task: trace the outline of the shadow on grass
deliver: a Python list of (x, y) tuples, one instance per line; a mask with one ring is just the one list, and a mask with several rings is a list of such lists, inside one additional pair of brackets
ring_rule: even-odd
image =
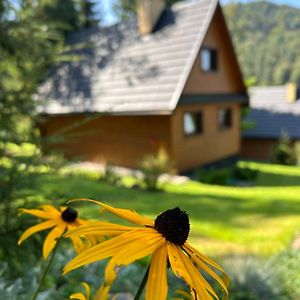
[[(243, 188), (241, 193), (230, 196), (217, 194), (217, 187), (215, 195), (211, 190), (208, 194), (205, 190), (191, 194), (159, 191), (161, 192), (150, 192), (122, 187), (117, 187), (82, 176), (73, 176), (69, 177), (44, 175), (41, 179), (38, 189), (34, 191), (37, 197), (41, 196), (43, 200), (48, 199), (48, 202), (57, 201), (56, 205), (60, 205), (71, 199), (82, 197), (96, 199), (110, 204), (117, 207), (121, 207), (129, 209), (134, 209), (140, 213), (150, 216), (154, 218), (161, 212), (167, 209), (178, 206), (184, 208), (189, 214), (192, 219), (203, 222), (207, 222), (224, 226), (245, 227), (252, 226), (253, 222), (243, 222), (243, 218), (264, 218), (296, 215), (300, 215), (300, 207), (299, 202), (292, 199), (286, 199), (279, 196), (266, 197), (263, 192), (253, 197), (248, 194), (243, 195)], [(84, 213), (90, 217), (95, 218), (99, 217), (97, 205), (83, 203), (85, 204), (75, 204), (81, 206)]]

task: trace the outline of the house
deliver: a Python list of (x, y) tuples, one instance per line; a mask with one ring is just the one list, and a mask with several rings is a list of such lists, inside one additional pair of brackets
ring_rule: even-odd
[(300, 141), (300, 94), (297, 85), (293, 83), (289, 83), (286, 85), (280, 86), (258, 87), (254, 87), (250, 89), (250, 105), (251, 111), (245, 120), (252, 122), (253, 126), (244, 132), (242, 146), (242, 156), (248, 158), (261, 159), (265, 160), (270, 159), (273, 147), (278, 141), (282, 133), (285, 132), (290, 137), (292, 141)]
[(54, 67), (39, 91), (39, 97), (47, 100), (40, 109), (44, 119), (40, 126), (42, 135), (46, 137), (64, 136), (53, 147), (60, 150), (68, 157), (94, 161), (107, 161), (119, 166), (136, 167), (143, 155), (154, 153), (163, 148), (174, 162), (180, 172), (238, 154), (240, 150), (240, 118), (241, 106), (247, 103), (248, 97), (242, 76), (221, 8), (217, 0), (203, 0), (177, 3), (170, 7), (165, 7), (163, 0), (139, 0), (138, 17), (107, 28), (92, 28), (73, 35), (68, 41), (79, 60), (62, 63)]

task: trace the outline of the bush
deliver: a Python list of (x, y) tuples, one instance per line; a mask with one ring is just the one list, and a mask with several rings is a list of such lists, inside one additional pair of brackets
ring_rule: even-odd
[(232, 170), (229, 168), (212, 168), (210, 169), (200, 169), (196, 171), (196, 176), (199, 181), (206, 184), (219, 185), (228, 185), (231, 177)]
[(289, 292), (291, 299), (296, 300), (300, 299), (300, 274), (299, 270), (300, 262), (300, 254), (299, 250), (287, 250), (274, 258), (274, 263), (276, 266), (277, 271), (285, 287)]
[(110, 184), (117, 186), (119, 186), (121, 185), (121, 181), (122, 179), (120, 175), (115, 172), (113, 166), (109, 164), (106, 164), (104, 170), (103, 174), (102, 175), (100, 178), (100, 180), (103, 180)]
[(241, 167), (237, 165), (236, 165), (233, 170), (232, 175), (233, 178), (237, 180), (248, 181), (253, 181), (256, 179), (258, 172), (259, 171), (246, 167)]
[(271, 158), (272, 162), (279, 164), (286, 165), (295, 165), (296, 163), (296, 154), (295, 149), (287, 133), (286, 132), (282, 132), (278, 142), (273, 148)]
[(249, 256), (245, 257), (231, 257), (224, 261), (224, 269), (228, 270), (231, 280), (229, 290), (230, 299), (234, 300), (295, 300), (299, 298), (292, 298), (289, 294), (280, 277), (274, 265), (273, 261), (264, 261), (254, 256)]
[(148, 190), (158, 190), (158, 184), (159, 178), (162, 174), (166, 173), (170, 173), (172, 170), (172, 164), (168, 156), (164, 150), (160, 150), (157, 155), (148, 155), (143, 158), (140, 164), (139, 170), (141, 171), (142, 175), (142, 185)]

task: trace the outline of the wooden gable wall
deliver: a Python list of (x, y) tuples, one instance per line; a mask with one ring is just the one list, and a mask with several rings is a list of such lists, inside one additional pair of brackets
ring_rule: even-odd
[(218, 66), (217, 71), (213, 71), (205, 72), (201, 70), (200, 57), (200, 52), (199, 52), (183, 91), (183, 95), (213, 93), (234, 93), (245, 92), (245, 88), (235, 53), (220, 6), (218, 6), (208, 30), (202, 46), (212, 48), (217, 50), (218, 62)]

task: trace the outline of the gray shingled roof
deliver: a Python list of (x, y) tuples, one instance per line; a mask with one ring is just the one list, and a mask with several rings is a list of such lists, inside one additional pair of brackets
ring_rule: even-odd
[(286, 97), (286, 86), (276, 86), (274, 87), (254, 87), (250, 89), (250, 103), (251, 111), (247, 117), (246, 120), (254, 122), (255, 126), (254, 128), (245, 131), (243, 135), (247, 138), (278, 138), (282, 131), (286, 131), (291, 138), (300, 139), (300, 99), (292, 103), (287, 102)]
[(198, 52), (200, 48), (218, 3), (218, 0), (200, 0), (196, 2), (184, 2), (178, 3), (167, 9), (162, 16), (153, 33), (147, 36), (140, 37), (137, 30), (136, 20), (132, 20), (107, 28), (95, 28), (73, 35), (70, 39), (70, 46), (79, 48), (73, 52), (81, 57), (79, 61), (62, 63), (51, 70), (47, 80), (41, 86), (39, 90), (39, 98), (48, 99), (41, 108), (41, 112), (49, 114), (79, 113), (86, 112), (106, 112), (120, 114), (161, 113), (170, 113), (175, 109)]

